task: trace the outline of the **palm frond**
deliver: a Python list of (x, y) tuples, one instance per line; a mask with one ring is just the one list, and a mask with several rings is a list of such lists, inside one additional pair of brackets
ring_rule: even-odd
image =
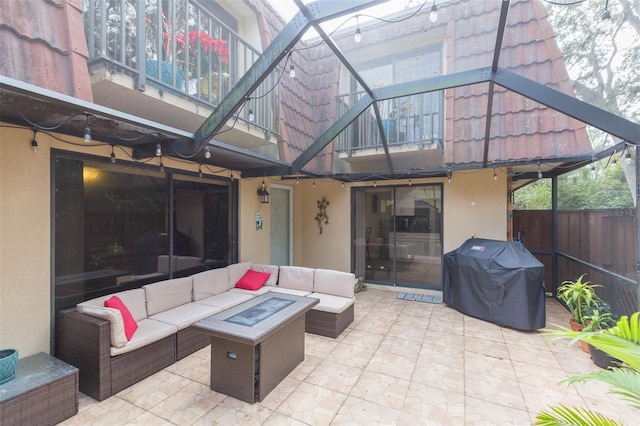
[(614, 388), (608, 393), (616, 394), (628, 402), (630, 406), (635, 408), (640, 409), (640, 373), (627, 368), (612, 368), (614, 369), (594, 371), (590, 373), (575, 375), (560, 382), (563, 383), (572, 384), (592, 380), (597, 380), (609, 384)]
[(622, 424), (611, 419), (599, 413), (594, 412), (581, 408), (571, 408), (559, 403), (558, 406), (549, 407), (549, 411), (541, 411), (536, 417), (535, 425), (550, 426), (621, 426)]

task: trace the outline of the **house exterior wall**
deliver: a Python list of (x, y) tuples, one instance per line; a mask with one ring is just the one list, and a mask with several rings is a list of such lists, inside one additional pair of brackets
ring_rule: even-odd
[(21, 357), (42, 351), (49, 352), (50, 328), (50, 249), (51, 245), (50, 210), (50, 158), (45, 147), (48, 143), (46, 135), (39, 134), (37, 139), (41, 148), (37, 153), (32, 152), (30, 142), (34, 133), (27, 129), (3, 128), (0, 134), (0, 348), (18, 348)]

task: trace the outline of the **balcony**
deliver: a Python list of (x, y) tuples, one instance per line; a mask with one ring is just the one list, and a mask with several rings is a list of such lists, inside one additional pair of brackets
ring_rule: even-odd
[[(373, 108), (366, 111), (336, 138), (334, 148), (340, 159), (349, 162), (352, 167), (357, 167), (359, 163), (369, 163), (378, 160), (382, 163), (386, 162), (382, 134), (387, 145), (388, 150), (394, 159), (410, 158), (417, 151), (425, 151), (429, 157), (440, 158), (444, 152), (443, 137), (444, 120), (443, 115), (443, 91), (381, 101), (377, 102), (381, 118), (379, 127)], [(337, 116), (344, 114), (353, 103), (365, 93), (358, 92), (337, 96), (336, 101)]]
[[(240, 36), (229, 23), (252, 18), (245, 16), (234, 16), (216, 4), (185, 0), (148, 0), (144, 1), (126, 0), (85, 0), (84, 22), (89, 54), (88, 62), (95, 102), (110, 107), (164, 123), (188, 131), (195, 131), (259, 57), (261, 52)], [(252, 95), (255, 99), (238, 113), (237, 120), (247, 122), (246, 126), (234, 126), (236, 119), (232, 120), (217, 140), (250, 149), (274, 145), (276, 138), (267, 138), (267, 134), (279, 135), (278, 120), (273, 111), (278, 90), (268, 91), (276, 83), (270, 75)]]

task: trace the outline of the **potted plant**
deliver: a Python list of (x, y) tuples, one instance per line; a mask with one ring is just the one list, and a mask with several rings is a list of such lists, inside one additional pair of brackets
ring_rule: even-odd
[[(599, 370), (584, 374), (573, 376), (562, 382), (570, 384), (594, 380), (608, 384), (612, 386), (610, 393), (621, 397), (633, 408), (640, 409), (640, 312), (635, 312), (631, 317), (623, 316), (619, 319), (614, 327), (597, 331), (587, 331), (575, 332), (565, 328), (560, 328), (556, 330), (544, 330), (545, 334), (561, 338), (565, 338), (585, 340), (607, 354), (620, 360), (621, 365), (611, 369)], [(585, 409), (570, 407), (563, 404), (559, 404), (539, 413), (536, 417), (535, 425), (552, 425), (587, 424), (592, 425), (621, 424), (598, 413)]]
[[(585, 316), (587, 324), (583, 330), (585, 332), (598, 331), (611, 328), (616, 325), (617, 318), (615, 318), (610, 305), (601, 299), (595, 299), (593, 306), (591, 309), (591, 313)], [(589, 354), (596, 365), (601, 368), (611, 368), (620, 365), (620, 361), (587, 342)]]
[[(565, 280), (557, 290), (557, 298), (567, 306), (571, 315), (570, 321), (571, 329), (575, 331), (581, 331), (586, 324), (587, 318), (591, 312), (590, 310), (595, 300), (599, 299), (594, 288), (602, 286), (593, 284), (587, 281), (583, 281), (586, 274), (583, 274), (575, 280)], [(588, 347), (586, 343), (581, 342), (583, 351), (588, 352)]]

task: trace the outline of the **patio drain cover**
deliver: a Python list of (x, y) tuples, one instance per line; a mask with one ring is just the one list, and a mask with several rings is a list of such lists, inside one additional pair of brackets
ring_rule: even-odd
[(442, 295), (416, 294), (418, 293), (406, 293), (402, 292), (397, 294), (396, 299), (415, 301), (429, 303), (442, 304)]

